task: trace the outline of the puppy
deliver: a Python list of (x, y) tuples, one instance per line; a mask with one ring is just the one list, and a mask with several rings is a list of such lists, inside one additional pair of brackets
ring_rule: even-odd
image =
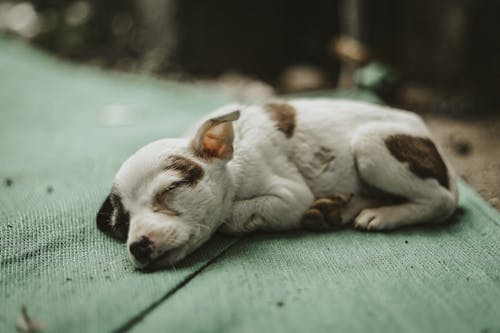
[(233, 234), (242, 234), (258, 230), (275, 231), (302, 228), (324, 230), (351, 223), (357, 228), (370, 231), (383, 230), (420, 223), (438, 223), (450, 217), (457, 207), (457, 191), (453, 172), (442, 157), (423, 121), (416, 114), (367, 103), (329, 99), (294, 99), (247, 107), (235, 105), (223, 107), (201, 122), (192, 133), (181, 139), (163, 139), (146, 145), (124, 162), (114, 180), (111, 191), (97, 215), (97, 226), (102, 230), (126, 242), (130, 258), (137, 268), (157, 268), (174, 264), (208, 240), (217, 229)]

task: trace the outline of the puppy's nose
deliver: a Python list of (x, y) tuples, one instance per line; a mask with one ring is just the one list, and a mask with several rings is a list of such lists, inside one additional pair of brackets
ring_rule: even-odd
[(135, 258), (138, 261), (142, 263), (149, 261), (151, 253), (152, 253), (152, 243), (150, 239), (148, 237), (142, 236), (139, 240), (131, 244), (129, 248), (131, 253)]

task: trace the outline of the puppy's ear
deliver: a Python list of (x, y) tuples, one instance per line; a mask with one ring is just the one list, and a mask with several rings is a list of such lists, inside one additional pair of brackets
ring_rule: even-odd
[(207, 120), (201, 125), (191, 143), (191, 147), (196, 156), (209, 160), (214, 158), (227, 161), (232, 158), (233, 148), (233, 143), (234, 135), (232, 122), (238, 119), (240, 115), (240, 111), (233, 111), (233, 112)]
[(96, 222), (97, 226), (102, 232), (110, 234), (112, 230), (111, 220), (113, 213), (114, 208), (113, 207), (111, 202), (110, 195), (108, 195), (105, 200), (102, 204), (101, 207), (98, 212), (96, 218)]
[(129, 229), (129, 223), (130, 217), (128, 212), (124, 208), (119, 195), (112, 192), (111, 194), (107, 196), (96, 216), (96, 223), (99, 230), (122, 242), (126, 242)]

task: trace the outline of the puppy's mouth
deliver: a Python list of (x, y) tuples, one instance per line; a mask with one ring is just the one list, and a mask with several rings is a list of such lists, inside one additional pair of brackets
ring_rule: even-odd
[(168, 250), (147, 262), (143, 263), (136, 263), (137, 269), (144, 271), (150, 271), (158, 269), (172, 266), (184, 257), (188, 248), (187, 242), (174, 248)]
[(155, 268), (159, 268), (172, 265), (184, 257), (187, 247), (187, 243), (179, 246), (172, 249), (166, 251), (162, 254), (153, 260), (149, 263), (148, 267)]

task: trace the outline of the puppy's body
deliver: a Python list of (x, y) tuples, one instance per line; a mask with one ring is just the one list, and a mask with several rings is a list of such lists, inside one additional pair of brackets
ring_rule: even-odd
[[(287, 229), (299, 227), (303, 216), (314, 200), (328, 197), (337, 194), (353, 194), (350, 207), (356, 206), (353, 212), (346, 212), (342, 223), (348, 223), (361, 209), (379, 205), (382, 198), (373, 196), (382, 192), (405, 198), (412, 202), (394, 207), (368, 211), (355, 222), (358, 227), (373, 229), (389, 229), (403, 225), (427, 221), (438, 222), (449, 217), (456, 207), (457, 195), (450, 169), (446, 168), (446, 187), (439, 183), (439, 170), (435, 170), (435, 177), (423, 177), (409, 170), (408, 162), (399, 160), (387, 148), (390, 137), (406, 139), (411, 146), (422, 138), (430, 138), (431, 134), (420, 118), (412, 113), (364, 103), (339, 100), (310, 100), (304, 99), (247, 108), (235, 124), (234, 159), (228, 163), (228, 169), (232, 176), (236, 194), (231, 221), (227, 223), (226, 230), (241, 232), (259, 229)], [(429, 163), (424, 151), (415, 151), (422, 164)], [(439, 155), (431, 158), (441, 160)], [(428, 168), (438, 167), (429, 164)]]
[[(243, 233), (258, 230), (283, 230), (304, 227), (322, 229), (351, 222), (358, 228), (373, 230), (391, 229), (400, 226), (425, 222), (440, 222), (449, 217), (456, 208), (457, 196), (453, 173), (443, 160), (431, 139), (430, 133), (420, 118), (414, 114), (365, 103), (330, 99), (298, 99), (257, 106), (244, 107), (232, 105), (221, 108), (209, 116), (208, 120), (201, 123), (196, 134), (188, 134), (188, 140), (166, 140), (151, 144), (142, 149), (122, 166), (114, 183), (123, 193), (124, 206), (134, 207), (136, 201), (128, 188), (137, 188), (137, 183), (144, 183), (143, 179), (130, 182), (139, 173), (137, 165), (154, 156), (164, 159), (172, 155), (181, 156), (203, 168), (204, 174), (198, 185), (198, 193), (205, 186), (210, 186), (215, 198), (199, 201), (198, 205), (217, 206), (199, 211), (196, 223), (207, 227), (206, 231), (180, 227), (181, 219), (177, 222), (184, 235), (183, 242), (186, 246), (174, 260), (179, 260), (207, 239), (221, 225), (224, 232)], [(143, 231), (148, 222), (138, 223), (132, 217), (128, 240), (130, 246), (147, 233), (149, 238), (154, 238), (153, 234)], [(227, 114), (236, 109), (242, 109), (239, 119), (233, 122), (233, 130)], [(184, 192), (188, 190), (196, 197), (196, 188), (181, 191), (188, 201), (192, 201)], [(157, 245), (160, 255), (170, 247)], [(186, 210), (179, 204), (178, 212)], [(185, 202), (184, 207), (191, 207), (191, 203)]]

